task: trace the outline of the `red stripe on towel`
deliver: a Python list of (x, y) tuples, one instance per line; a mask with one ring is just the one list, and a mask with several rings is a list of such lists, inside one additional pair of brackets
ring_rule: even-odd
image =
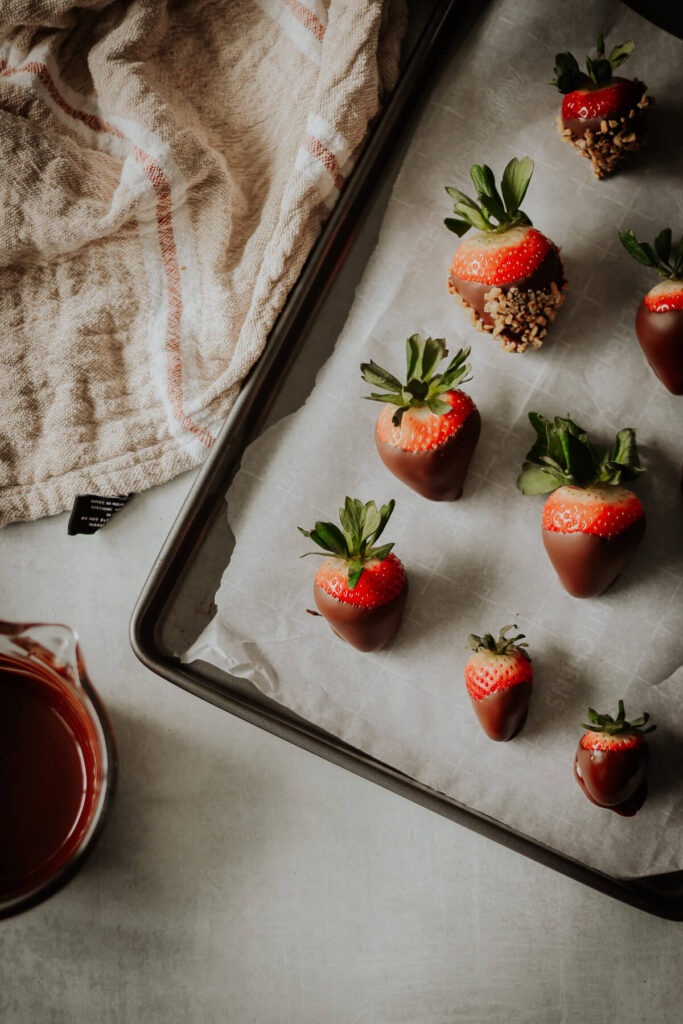
[(338, 190), (342, 189), (345, 183), (345, 179), (341, 172), (336, 156), (322, 143), (317, 139), (312, 136), (306, 135), (304, 141), (304, 147), (309, 153), (321, 162), (331, 175), (335, 186)]
[(314, 35), (317, 40), (322, 41), (325, 31), (325, 26), (313, 12), (298, 0), (284, 0), (284, 2), (296, 19)]
[[(140, 164), (153, 187), (157, 198), (156, 213), (158, 234), (168, 293), (168, 310), (165, 345), (167, 356), (167, 387), (169, 400), (175, 419), (183, 429), (194, 434), (205, 446), (211, 447), (216, 439), (209, 430), (195, 423), (184, 411), (182, 389), (182, 360), (180, 348), (180, 330), (182, 315), (182, 295), (180, 274), (172, 222), (171, 193), (170, 183), (159, 163), (152, 157), (134, 145), (133, 150), (134, 159)], [(102, 118), (73, 108), (58, 91), (46, 65), (31, 60), (17, 68), (12, 68), (0, 59), (0, 75), (8, 78), (15, 74), (26, 72), (37, 77), (55, 103), (68, 115), (83, 123), (92, 130), (106, 133), (122, 139), (126, 139), (122, 132)]]

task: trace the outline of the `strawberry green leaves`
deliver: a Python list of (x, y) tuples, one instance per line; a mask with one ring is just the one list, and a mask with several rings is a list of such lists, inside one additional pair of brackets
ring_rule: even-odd
[[(363, 376), (367, 383), (384, 389), (392, 394), (401, 395), (403, 391), (403, 386), (400, 381), (373, 361), (361, 364), (361, 368)], [(382, 400), (387, 401), (391, 400), (390, 396), (377, 396)]]
[(476, 651), (484, 650), (492, 653), (505, 655), (517, 652), (523, 655), (529, 662), (532, 658), (524, 648), (528, 647), (528, 642), (519, 643), (525, 640), (525, 634), (519, 634), (513, 637), (506, 637), (505, 634), (511, 629), (519, 629), (516, 624), (504, 626), (500, 631), (498, 639), (494, 638), (493, 634), (487, 633), (480, 637), (474, 634), (468, 636), (467, 648)]
[(408, 338), (406, 344), (407, 372), (408, 380), (416, 379), (420, 381), (428, 381), (447, 352), (444, 339), (421, 338), (419, 334), (414, 334)]
[(612, 735), (635, 733), (645, 734), (656, 730), (656, 724), (645, 727), (650, 717), (648, 713), (644, 713), (639, 717), (630, 722), (626, 720), (623, 700), (618, 701), (618, 713), (615, 719), (606, 714), (602, 715), (597, 713), (593, 708), (587, 708), (590, 724), (582, 723), (583, 727), (593, 732), (603, 732)]
[(504, 170), (501, 183), (502, 196), (498, 190), (493, 172), (487, 165), (473, 165), (469, 173), (476, 190), (478, 202), (473, 200), (457, 188), (447, 186), (446, 191), (455, 201), (454, 210), (455, 218), (446, 218), (444, 224), (461, 238), (472, 227), (482, 231), (501, 233), (516, 225), (531, 225), (531, 220), (519, 209), (526, 194), (534, 168), (533, 162), (528, 156), (520, 160), (516, 158), (511, 159)]
[(632, 229), (627, 232), (619, 231), (619, 238), (627, 252), (642, 264), (655, 270), (663, 278), (673, 280), (680, 280), (683, 276), (683, 235), (674, 250), (671, 228), (665, 228), (657, 236), (653, 244), (638, 241)]
[[(597, 60), (586, 56), (586, 67), (589, 79), (597, 86), (607, 85), (611, 80), (615, 71), (629, 58), (635, 46), (635, 42), (631, 40), (617, 45), (611, 50), (609, 57), (605, 57), (604, 37), (601, 33), (598, 38), (596, 50), (597, 54)], [(570, 93), (588, 83), (586, 76), (581, 72), (577, 61), (570, 52), (556, 54), (554, 70), (556, 77), (549, 83), (557, 88), (564, 94)]]
[[(358, 499), (353, 499), (347, 496), (344, 507), (338, 510), (342, 531), (333, 523), (317, 521), (313, 530), (307, 531), (298, 526), (299, 532), (314, 541), (325, 553), (334, 555), (348, 562), (348, 589), (354, 589), (360, 579), (366, 563), (371, 560), (384, 561), (394, 546), (392, 542), (379, 547), (373, 546), (384, 530), (395, 507), (394, 498), (378, 509), (374, 501), (370, 501), (364, 504)], [(320, 554), (320, 552), (308, 552), (305, 554)]]
[(630, 56), (635, 47), (635, 43), (632, 39), (622, 44), (619, 44), (613, 48), (609, 56), (609, 62), (613, 71), (617, 70)]
[[(347, 545), (344, 537), (339, 529), (334, 524), (318, 521), (313, 530), (308, 532), (299, 527), (299, 531), (312, 540), (320, 547), (327, 552), (332, 553), (341, 557), (346, 557), (348, 553)], [(313, 554), (317, 552), (310, 552), (307, 554)]]
[(534, 169), (534, 164), (530, 157), (525, 157), (520, 160), (516, 158), (512, 158), (504, 170), (502, 181), (502, 191), (505, 202), (508, 217), (515, 217), (526, 194)]
[(471, 349), (459, 350), (443, 372), (437, 373), (436, 368), (448, 354), (444, 339), (423, 338), (417, 333), (408, 338), (406, 343), (407, 381), (405, 385), (373, 361), (361, 364), (361, 373), (365, 382), (380, 388), (385, 392), (373, 392), (365, 397), (369, 400), (391, 403), (397, 407), (391, 419), (395, 426), (399, 426), (404, 412), (411, 408), (428, 407), (436, 416), (450, 412), (451, 406), (438, 396), (472, 379), (468, 375), (471, 369), (467, 362)]
[(607, 58), (605, 58), (604, 40), (602, 34), (598, 37), (597, 50), (597, 60), (586, 57), (586, 66), (590, 79), (598, 86), (607, 84), (611, 81), (614, 71), (622, 65), (630, 56), (635, 46), (635, 42), (631, 40), (614, 47)]
[(556, 77), (549, 84), (557, 87), (561, 93), (566, 94), (575, 91), (580, 85), (584, 76), (581, 71), (575, 57), (569, 52), (556, 54), (554, 70)]
[(565, 485), (585, 487), (597, 484), (618, 484), (625, 480), (632, 480), (642, 471), (639, 462), (634, 429), (625, 428), (618, 432), (613, 448), (600, 452), (589, 440), (586, 432), (569, 418), (556, 417), (551, 422), (537, 412), (529, 412), (529, 420), (536, 433), (536, 439), (528, 453), (516, 485), (526, 496), (547, 493)]
[(624, 480), (632, 480), (642, 471), (639, 462), (634, 429), (626, 428), (618, 432), (613, 449), (603, 455), (599, 465), (599, 471), (595, 482), (606, 484), (618, 484)]

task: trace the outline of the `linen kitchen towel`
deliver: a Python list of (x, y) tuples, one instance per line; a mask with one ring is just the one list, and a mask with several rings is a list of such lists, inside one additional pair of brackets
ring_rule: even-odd
[(401, 0), (185, 0), (4, 0), (0, 14), (0, 524), (67, 510), (78, 493), (115, 494), (133, 492), (163, 481), (201, 461), (264, 343), (330, 208), (334, 205), (373, 116), (396, 77), (404, 15)]

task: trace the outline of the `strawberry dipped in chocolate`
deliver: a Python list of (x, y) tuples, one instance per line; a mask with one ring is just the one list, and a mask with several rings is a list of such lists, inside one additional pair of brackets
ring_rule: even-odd
[(628, 428), (619, 431), (613, 448), (602, 451), (591, 444), (585, 431), (570, 419), (557, 417), (551, 422), (537, 412), (529, 412), (529, 419), (538, 437), (527, 455), (517, 485), (525, 495), (550, 494), (543, 508), (542, 535), (546, 551), (564, 587), (572, 596), (581, 598), (598, 596), (608, 588), (637, 550), (645, 531), (645, 513), (636, 494), (620, 485), (622, 481), (632, 480), (642, 471), (639, 465), (634, 429)]
[(528, 156), (520, 160), (513, 158), (505, 167), (499, 193), (491, 168), (474, 164), (470, 172), (477, 194), (476, 202), (456, 188), (447, 187), (446, 191), (455, 201), (454, 216), (445, 220), (446, 227), (461, 237), (474, 227), (477, 233), (461, 242), (454, 255), (448, 279), (448, 288), (477, 329), (500, 339), (504, 350), (514, 352), (540, 347), (559, 306), (564, 302), (565, 277), (558, 247), (533, 226), (529, 218), (520, 208), (534, 170), (534, 163)]
[(454, 501), (460, 498), (465, 477), (480, 434), (481, 422), (480, 415), (472, 399), (457, 387), (470, 379), (467, 361), (471, 349), (459, 350), (443, 371), (437, 373), (437, 365), (449, 355), (444, 339), (423, 338), (415, 333), (406, 342), (407, 364), (407, 380), (405, 384), (372, 361), (360, 364), (363, 380), (381, 390), (364, 397), (385, 404), (376, 422), (375, 443), (382, 461), (392, 473), (422, 496), (435, 501)]
[(597, 45), (597, 59), (586, 57), (586, 73), (582, 72), (574, 56), (568, 52), (557, 54), (555, 60), (555, 78), (550, 84), (556, 86), (564, 96), (561, 113), (558, 117), (558, 131), (580, 154), (590, 159), (594, 175), (600, 179), (610, 175), (619, 167), (629, 154), (643, 147), (645, 140), (646, 118), (649, 102), (643, 82), (615, 76), (614, 72), (628, 59), (635, 46), (633, 40), (617, 45), (605, 56), (604, 37), (599, 35)]
[(393, 639), (401, 624), (408, 591), (407, 575), (401, 561), (392, 553), (393, 543), (375, 546), (395, 507), (394, 500), (378, 509), (374, 501), (364, 503), (346, 496), (344, 508), (338, 509), (342, 530), (333, 523), (317, 521), (313, 530), (307, 531), (299, 527), (299, 531), (331, 555), (319, 568), (314, 581), (314, 599), (319, 612), (339, 637), (361, 651), (374, 651), (383, 648)]
[(674, 395), (683, 395), (683, 236), (674, 249), (672, 242), (672, 231), (667, 227), (657, 235), (653, 245), (637, 240), (633, 231), (619, 233), (620, 240), (628, 253), (644, 265), (655, 270), (663, 279), (650, 290), (638, 307), (635, 323), (638, 340), (650, 366), (663, 385)]
[(508, 625), (501, 629), (497, 641), (490, 632), (480, 637), (471, 633), (468, 638), (468, 648), (473, 651), (465, 665), (465, 682), (477, 717), (486, 735), (496, 741), (509, 741), (520, 731), (526, 718), (532, 688), (533, 672), (530, 656), (525, 649), (528, 645), (519, 641), (524, 641), (524, 633), (508, 639), (505, 635), (509, 629), (517, 629), (517, 625)]
[(574, 775), (587, 798), (597, 806), (607, 808), (623, 816), (632, 816), (641, 808), (647, 796), (647, 772), (649, 753), (645, 734), (654, 731), (655, 725), (646, 726), (650, 716), (646, 713), (630, 722), (625, 719), (624, 703), (620, 699), (616, 718), (599, 714), (591, 708), (587, 709), (590, 723), (582, 723), (587, 732), (580, 739), (574, 761)]

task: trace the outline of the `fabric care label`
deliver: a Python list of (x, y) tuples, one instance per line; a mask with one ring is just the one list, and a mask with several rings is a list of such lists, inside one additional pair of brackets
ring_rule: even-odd
[(68, 535), (87, 534), (93, 534), (108, 523), (113, 516), (131, 500), (133, 493), (126, 495), (119, 495), (108, 497), (90, 494), (76, 496), (68, 524)]

